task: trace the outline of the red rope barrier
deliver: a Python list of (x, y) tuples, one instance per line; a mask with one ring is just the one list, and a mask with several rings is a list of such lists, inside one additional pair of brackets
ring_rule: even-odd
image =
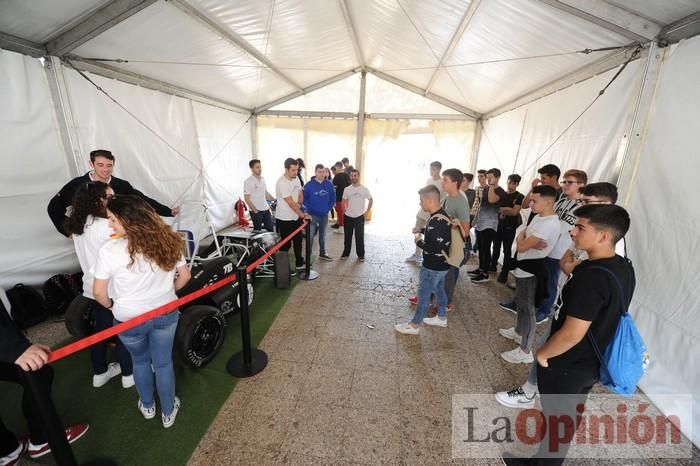
[[(238, 277), (234, 274), (222, 279), (210, 285), (195, 291), (185, 296), (158, 307), (127, 321), (123, 322), (57, 349), (50, 352), (49, 356), (48, 363), (54, 362), (91, 346), (144, 323), (156, 317), (173, 311), (179, 307), (214, 291), (234, 281)], [(250, 272), (263, 262), (290, 240), (304, 228), (307, 222), (305, 221), (302, 225), (289, 235), (278, 243), (260, 258), (246, 268), (246, 272)]]

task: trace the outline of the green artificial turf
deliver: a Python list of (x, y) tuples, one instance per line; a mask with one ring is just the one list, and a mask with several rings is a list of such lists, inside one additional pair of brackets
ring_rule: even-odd
[[(176, 392), (183, 403), (174, 426), (166, 430), (162, 427), (159, 410), (155, 419), (145, 420), (136, 407), (138, 396), (135, 387), (126, 390), (121, 387), (120, 377), (116, 377), (103, 387), (93, 389), (89, 351), (85, 350), (54, 363), (56, 374), (53, 386), (53, 398), (64, 425), (80, 422), (90, 422), (90, 431), (72, 446), (79, 463), (101, 463), (100, 459), (108, 459), (118, 465), (157, 465), (166, 466), (185, 465), (238, 380), (226, 372), (225, 366), (231, 355), (241, 350), (240, 315), (228, 315), (225, 341), (215, 359), (202, 369), (193, 370), (175, 366)], [(286, 290), (278, 290), (273, 287), (271, 279), (258, 279), (255, 284), (255, 295), (251, 311), (251, 338), (255, 347), (259, 344), (291, 293), (292, 287)], [(9, 429), (20, 435), (27, 430), (20, 408), (21, 387), (4, 383), (0, 385), (1, 412), (3, 421)], [(42, 464), (54, 464), (53, 456), (49, 455), (36, 461)]]

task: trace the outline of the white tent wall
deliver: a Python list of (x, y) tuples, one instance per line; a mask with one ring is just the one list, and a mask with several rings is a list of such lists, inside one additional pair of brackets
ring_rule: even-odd
[(56, 125), (46, 75), (39, 60), (11, 52), (0, 50), (0, 109), (0, 185), (0, 213), (4, 221), (4, 227), (0, 231), (0, 242), (2, 249), (0, 256), (0, 287), (6, 289), (19, 282), (36, 285), (57, 271), (75, 269), (77, 264), (72, 244), (55, 230), (46, 212), (48, 201), (71, 175)]
[(189, 100), (138, 87), (115, 80), (93, 75), (89, 77), (132, 114), (119, 107), (111, 100), (75, 71), (64, 68), (65, 79), (79, 144), (79, 153), (84, 155), (85, 171), (89, 170), (89, 151), (102, 148), (112, 151), (116, 159), (114, 175), (126, 180), (146, 195), (169, 207), (183, 206), (181, 224), (190, 230), (197, 218), (197, 210), (190, 208), (191, 203), (197, 204), (202, 197), (201, 178), (197, 178), (202, 165), (200, 156), (192, 106)]
[[(129, 111), (131, 116), (73, 70), (62, 67), (78, 145), (75, 150), (84, 156), (81, 174), (89, 170), (89, 152), (97, 148), (110, 149), (116, 156), (115, 176), (128, 180), (136, 189), (168, 206), (181, 206), (182, 212), (179, 227), (205, 233), (201, 216), (203, 203), (210, 207), (212, 223), (216, 229), (233, 223), (233, 203), (241, 194), (242, 181), (248, 173), (247, 162), (250, 158), (251, 136), (248, 116), (91, 74), (89, 77)], [(0, 267), (0, 287), (7, 288), (19, 282), (37, 286), (56, 273), (79, 270), (72, 243), (56, 232), (46, 212), (48, 201), (72, 176), (61, 142), (45, 72), (39, 59), (0, 50), (0, 76), (7, 85), (0, 88), (0, 104), (4, 110), (2, 114), (0, 160), (2, 171), (0, 189), (0, 211), (4, 218), (12, 218), (14, 227), (3, 229), (0, 239), (5, 246)], [(206, 177), (199, 173), (205, 166)]]
[[(700, 78), (700, 37), (682, 42), (667, 55), (663, 64), (641, 155), (623, 169), (634, 172), (632, 184), (618, 202), (629, 210), (632, 221), (627, 243), (628, 253), (636, 269), (637, 284), (631, 310), (651, 355), (651, 363), (639, 387), (665, 412), (678, 407), (669, 405), (671, 398), (656, 395), (693, 395), (692, 424), (700, 426), (700, 373), (696, 369), (700, 360), (700, 331), (697, 322), (700, 317), (700, 293), (696, 285), (700, 277), (696, 261), (700, 254), (700, 206), (690, 201), (700, 167), (697, 146), (700, 122), (695, 116), (700, 90), (696, 84)], [(477, 168), (499, 167), (505, 174), (520, 173), (523, 177), (522, 192), (529, 189), (528, 183), (536, 176), (536, 169), (547, 163), (555, 163), (563, 169), (578, 168), (588, 171), (589, 181), (614, 181), (613, 172), (619, 145), (629, 123), (629, 116), (638, 95), (643, 64), (639, 61), (631, 64), (584, 116), (561, 138), (543, 158), (534, 161), (542, 152), (585, 107), (614, 74), (614, 70), (485, 121), (478, 156)], [(681, 427), (696, 445), (700, 444), (700, 432), (687, 424)]]
[[(200, 212), (202, 203), (207, 205), (212, 225), (218, 229), (234, 223), (234, 205), (237, 199), (243, 199), (243, 182), (250, 174), (248, 162), (251, 158), (251, 133), (249, 116), (202, 104), (193, 102), (197, 133), (204, 171), (204, 194), (197, 208)], [(197, 225), (202, 234), (204, 225)]]
[[(700, 100), (700, 60), (700, 37), (682, 41), (671, 53), (667, 53), (641, 155), (637, 163), (628, 167), (635, 174), (628, 195), (620, 201), (628, 208), (632, 221), (628, 245), (628, 250), (637, 271), (637, 283), (632, 309), (637, 324), (651, 355), (649, 368), (641, 383), (641, 388), (664, 411), (674, 407), (667, 405), (673, 397), (659, 397), (655, 395), (691, 394), (693, 403), (693, 426), (691, 439), (695, 445), (700, 445), (700, 365), (700, 298), (698, 258), (700, 254), (700, 206), (694, 199), (700, 165), (698, 146), (700, 121), (697, 117), (697, 104)], [(691, 435), (690, 426), (684, 425), (684, 433)]]
[(522, 175), (522, 190), (527, 190), (527, 184), (537, 176), (536, 170), (546, 163), (554, 163), (564, 169), (575, 168), (585, 170), (592, 181), (610, 181), (620, 141), (626, 129), (627, 115), (631, 110), (639, 90), (640, 75), (643, 65), (638, 61), (630, 64), (583, 116), (542, 156), (544, 151), (591, 102), (616, 73), (617, 68), (519, 108), (484, 121), (477, 165), (479, 169), (500, 168), (504, 175), (515, 173)]

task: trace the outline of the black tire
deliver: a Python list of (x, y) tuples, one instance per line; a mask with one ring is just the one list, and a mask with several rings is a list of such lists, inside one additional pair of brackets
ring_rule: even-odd
[(70, 335), (79, 339), (92, 335), (94, 332), (94, 320), (92, 316), (91, 304), (92, 300), (81, 295), (78, 295), (72, 300), (67, 309), (65, 315), (65, 325)]
[(200, 305), (194, 305), (183, 310), (179, 320), (175, 335), (173, 353), (175, 362), (180, 365), (191, 368), (200, 368), (210, 362), (217, 355), (225, 337), (225, 321), (218, 309), (212, 306)]
[[(250, 282), (247, 284), (248, 294), (248, 305), (249, 309), (253, 302), (254, 298), (254, 290), (253, 286)], [(236, 287), (235, 294), (234, 305), (234, 309), (239, 312), (241, 299), (238, 287)]]

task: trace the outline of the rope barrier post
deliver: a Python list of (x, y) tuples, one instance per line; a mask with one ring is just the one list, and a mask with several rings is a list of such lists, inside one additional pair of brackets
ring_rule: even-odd
[(298, 278), (301, 280), (306, 280), (308, 281), (317, 279), (319, 277), (319, 273), (315, 271), (311, 270), (311, 252), (313, 245), (313, 239), (311, 236), (311, 221), (307, 221), (305, 228), (306, 239), (305, 260), (305, 267), (303, 271), (298, 273)]
[(77, 466), (77, 462), (70, 445), (66, 438), (65, 429), (61, 422), (55, 407), (46, 389), (42, 389), (42, 385), (39, 379), (40, 375), (32, 371), (21, 371), (25, 387), (34, 403), (39, 420), (56, 463), (60, 466)]
[(240, 302), (241, 329), (243, 349), (231, 357), (226, 366), (228, 373), (236, 377), (241, 378), (251, 377), (262, 371), (266, 366), (268, 362), (268, 357), (265, 352), (256, 348), (252, 348), (251, 342), (249, 313), (248, 302), (248, 285), (247, 274), (245, 266), (238, 266), (237, 276)]

